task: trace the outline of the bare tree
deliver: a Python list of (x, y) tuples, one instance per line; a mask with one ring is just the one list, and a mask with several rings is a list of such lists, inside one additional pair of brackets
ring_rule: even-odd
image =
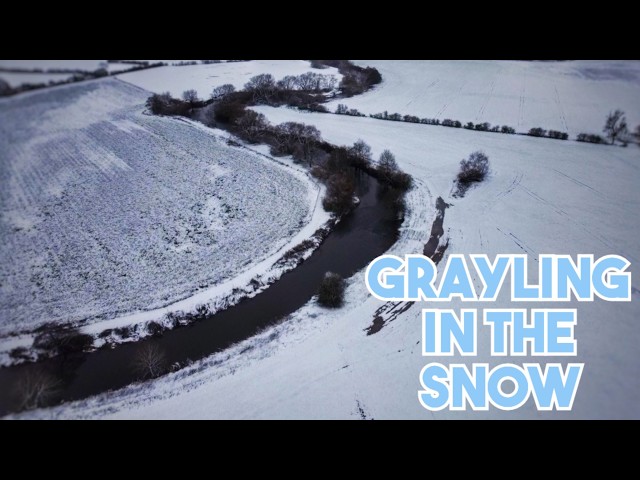
[(300, 90), (307, 91), (311, 91), (316, 90), (319, 82), (321, 75), (313, 72), (307, 72), (297, 77), (297, 85)]
[(20, 404), (20, 409), (32, 409), (46, 406), (51, 399), (59, 392), (61, 384), (60, 380), (44, 370), (39, 366), (27, 368), (18, 381), (16, 388), (17, 393)]
[(386, 148), (379, 157), (378, 166), (379, 172), (385, 175), (394, 173), (398, 171), (398, 166), (395, 157), (391, 151)]
[(274, 77), (270, 74), (261, 74), (253, 77), (244, 86), (245, 90), (253, 92), (254, 101), (268, 101), (276, 85)]
[(297, 85), (300, 90), (318, 92), (322, 90), (332, 90), (337, 85), (337, 79), (331, 75), (324, 75), (313, 72), (307, 72), (295, 78)]
[(193, 104), (199, 101), (198, 95), (196, 90), (192, 89), (188, 89), (190, 90), (185, 90), (182, 95), (183, 100)]
[(220, 99), (234, 92), (235, 92), (235, 87), (231, 84), (225, 84), (214, 88), (211, 94), (211, 99), (216, 100)]
[(277, 126), (273, 131), (277, 148), (275, 149), (282, 154), (291, 154), (298, 158), (311, 162), (313, 155), (314, 148), (321, 140), (321, 135), (319, 130), (314, 126), (304, 124), (295, 122), (285, 122)]
[(139, 374), (142, 378), (154, 378), (162, 374), (166, 371), (166, 358), (164, 353), (162, 350), (157, 344), (146, 342), (140, 347), (135, 356), (133, 363), (134, 371)]
[(639, 124), (636, 128), (634, 135), (636, 138), (639, 147), (640, 145), (640, 126)]
[(616, 110), (608, 115), (606, 121), (603, 131), (610, 140), (612, 145), (613, 145), (617, 138), (627, 133), (627, 124), (625, 116), (623, 111), (619, 110)]
[(331, 90), (335, 89), (336, 86), (338, 82), (336, 77), (332, 75), (326, 75), (322, 77), (324, 77), (322, 89)]
[(356, 162), (364, 166), (368, 166), (371, 162), (371, 150), (370, 146), (366, 144), (363, 140), (360, 139), (354, 143), (354, 144), (349, 150), (349, 154), (353, 157)]
[(265, 129), (268, 125), (268, 122), (264, 114), (256, 112), (252, 110), (247, 110), (243, 116), (238, 119), (237, 124), (241, 131), (242, 136), (251, 142), (256, 142)]
[(288, 75), (279, 80), (277, 84), (277, 85), (279, 89), (284, 90), (295, 90), (295, 89), (297, 85), (297, 77), (292, 75)]

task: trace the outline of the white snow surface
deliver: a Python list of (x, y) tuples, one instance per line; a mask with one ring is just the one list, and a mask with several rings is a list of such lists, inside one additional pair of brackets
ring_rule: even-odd
[(430, 118), (460, 120), (464, 125), (468, 122), (511, 126), (519, 132), (526, 132), (534, 126), (566, 132), (573, 136), (579, 133), (591, 133), (600, 134), (607, 114), (617, 108), (626, 112), (629, 125), (635, 128), (640, 122), (640, 61), (576, 61), (554, 62), (492, 61), (444, 61), (388, 60), (374, 61), (364, 60), (355, 63), (378, 68), (384, 81), (371, 91), (348, 99), (335, 100), (327, 106), (332, 112), (340, 102), (368, 114), (387, 112)]
[(47, 84), (51, 81), (57, 82), (71, 78), (73, 74), (65, 73), (37, 73), (15, 72), (8, 72), (0, 71), (0, 78), (8, 82), (11, 87), (15, 87), (24, 84), (40, 84), (42, 83)]
[[(282, 323), (227, 350), (162, 378), (63, 406), (21, 414), (19, 418), (429, 418), (640, 418), (640, 364), (637, 353), (640, 340), (640, 273), (639, 216), (640, 149), (635, 146), (624, 148), (445, 128), (261, 107), (261, 111), (273, 122), (300, 121), (318, 126), (327, 141), (348, 145), (361, 138), (371, 145), (375, 156), (388, 147), (396, 156), (400, 167), (414, 176), (415, 186), (406, 196), (407, 214), (397, 242), (388, 252), (394, 254), (421, 253), (430, 233), (438, 195), (451, 204), (443, 221), (450, 254), (529, 253), (530, 282), (537, 282), (537, 253), (593, 253), (596, 257), (614, 252), (630, 259), (633, 278), (632, 302), (612, 302), (511, 303), (508, 277), (495, 304), (451, 301), (446, 308), (578, 308), (578, 357), (542, 357), (494, 358), (490, 356), (487, 330), (479, 328), (478, 357), (422, 357), (420, 311), (431, 304), (416, 304), (373, 335), (367, 336), (364, 329), (372, 323), (374, 312), (385, 303), (367, 294), (362, 271), (350, 278), (345, 307), (333, 311), (320, 308), (313, 300)], [(493, 366), (510, 360), (516, 362), (585, 362), (585, 367), (572, 412), (538, 412), (531, 399), (520, 409), (508, 412), (491, 409), (486, 412), (429, 412), (418, 404), (419, 374), (426, 362), (459, 363), (486, 362)], [(452, 184), (461, 159), (480, 149), (490, 157), (491, 175), (461, 199), (451, 198)], [(383, 111), (385, 98), (376, 91), (380, 105), (370, 104), (373, 111)], [(417, 74), (410, 66), (393, 73), (399, 77)], [(626, 107), (629, 118), (640, 118), (640, 109)], [(577, 89), (586, 79), (571, 75)], [(570, 82), (562, 72), (556, 74), (559, 82)], [(442, 82), (460, 80), (453, 75)]]
[(172, 96), (179, 98), (185, 90), (194, 89), (198, 92), (199, 98), (208, 99), (214, 87), (230, 83), (240, 90), (253, 76), (267, 73), (272, 74), (277, 81), (287, 75), (299, 75), (311, 71), (325, 75), (334, 75), (339, 81), (342, 77), (335, 68), (312, 69), (308, 61), (296, 60), (253, 60), (245, 62), (236, 62), (182, 66), (166, 66), (122, 74), (119, 78), (150, 91), (158, 93), (169, 91)]
[(265, 272), (285, 251), (313, 234), (329, 218), (319, 205), (322, 189), (300, 169), (273, 161), (247, 149), (228, 146), (223, 138), (203, 126), (184, 120), (151, 116), (143, 113), (147, 92), (113, 78), (39, 91), (0, 101), (0, 150), (4, 154), (0, 169), (2, 213), (0, 227), (0, 336), (4, 337), (0, 352), (28, 343), (27, 336), (15, 337), (48, 322), (80, 322), (87, 325), (85, 332), (96, 333), (103, 329), (159, 318), (170, 309), (188, 311), (198, 305), (220, 298)]
[(101, 63), (107, 61), (101, 60), (0, 60), (0, 68), (34, 69), (41, 69), (44, 71), (51, 69), (64, 69), (88, 71), (93, 71), (99, 68)]
[(129, 63), (108, 62), (107, 66), (107, 70), (108, 68), (109, 73), (113, 73), (120, 72), (132, 69), (137, 67), (137, 65)]

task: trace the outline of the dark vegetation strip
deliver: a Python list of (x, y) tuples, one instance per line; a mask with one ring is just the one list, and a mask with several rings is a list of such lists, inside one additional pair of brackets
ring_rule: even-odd
[[(458, 128), (486, 132), (549, 138), (563, 140), (569, 140), (568, 133), (555, 130), (549, 130), (539, 127), (532, 128), (526, 133), (518, 132), (512, 127), (505, 125), (492, 125), (487, 122), (478, 123), (468, 122), (464, 124), (457, 120), (448, 119), (441, 120), (434, 118), (422, 118), (412, 115), (403, 115), (399, 113), (390, 113), (385, 111), (381, 113), (372, 114), (368, 117), (380, 120), (411, 123)], [(609, 140), (608, 144), (613, 145), (617, 141), (625, 148), (635, 137), (636, 141), (640, 146), (640, 124), (631, 136), (628, 131), (624, 112), (617, 110), (607, 116), (603, 130), (605, 137), (595, 134), (581, 133), (576, 136), (576, 141), (589, 143), (604, 144)], [(339, 104), (334, 113), (339, 115), (362, 117), (368, 116), (354, 108), (350, 108), (344, 104)]]
[[(290, 106), (315, 111), (327, 112), (323, 105), (337, 86), (335, 76), (312, 72), (308, 72), (298, 76), (286, 76), (278, 81), (270, 74), (262, 74), (252, 77), (239, 92), (230, 84), (215, 87), (207, 100), (199, 99), (195, 90), (185, 90), (181, 99), (172, 98), (169, 93), (151, 95), (147, 102), (147, 106), (151, 113), (159, 115), (178, 115), (198, 120), (208, 126), (224, 129), (250, 144), (269, 144), (271, 155), (278, 157), (290, 155), (296, 162), (307, 165), (312, 175), (327, 185), (327, 194), (322, 205), (326, 210), (340, 215), (352, 208), (355, 186), (347, 171), (352, 168), (366, 172), (392, 188), (398, 190), (398, 199), (402, 201), (402, 193), (411, 187), (411, 177), (400, 170), (391, 152), (386, 151), (375, 165), (372, 159), (370, 147), (360, 140), (352, 146), (337, 146), (324, 141), (319, 130), (314, 126), (296, 122), (286, 122), (273, 126), (265, 116), (248, 108), (255, 105)], [(375, 68), (357, 66), (346, 60), (313, 60), (312, 65), (317, 68), (336, 67), (343, 75), (339, 88), (339, 95), (348, 96), (364, 92), (382, 80), (379, 72)]]

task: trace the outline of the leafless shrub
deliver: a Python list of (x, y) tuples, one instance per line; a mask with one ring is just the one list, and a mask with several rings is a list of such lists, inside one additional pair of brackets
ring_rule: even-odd
[(133, 365), (134, 371), (143, 378), (155, 378), (165, 373), (167, 365), (166, 357), (162, 349), (157, 344), (145, 342), (138, 350), (134, 358)]
[(40, 367), (35, 366), (27, 368), (19, 379), (16, 385), (16, 392), (18, 397), (20, 410), (24, 410), (33, 409), (45, 406), (59, 393), (61, 385), (60, 380)]

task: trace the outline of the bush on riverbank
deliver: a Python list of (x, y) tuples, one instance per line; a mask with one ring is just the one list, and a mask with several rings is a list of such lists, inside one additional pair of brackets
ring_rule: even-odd
[(329, 308), (337, 308), (342, 307), (345, 287), (344, 281), (340, 275), (332, 272), (327, 272), (324, 277), (321, 284), (318, 295), (318, 302), (321, 306)]

